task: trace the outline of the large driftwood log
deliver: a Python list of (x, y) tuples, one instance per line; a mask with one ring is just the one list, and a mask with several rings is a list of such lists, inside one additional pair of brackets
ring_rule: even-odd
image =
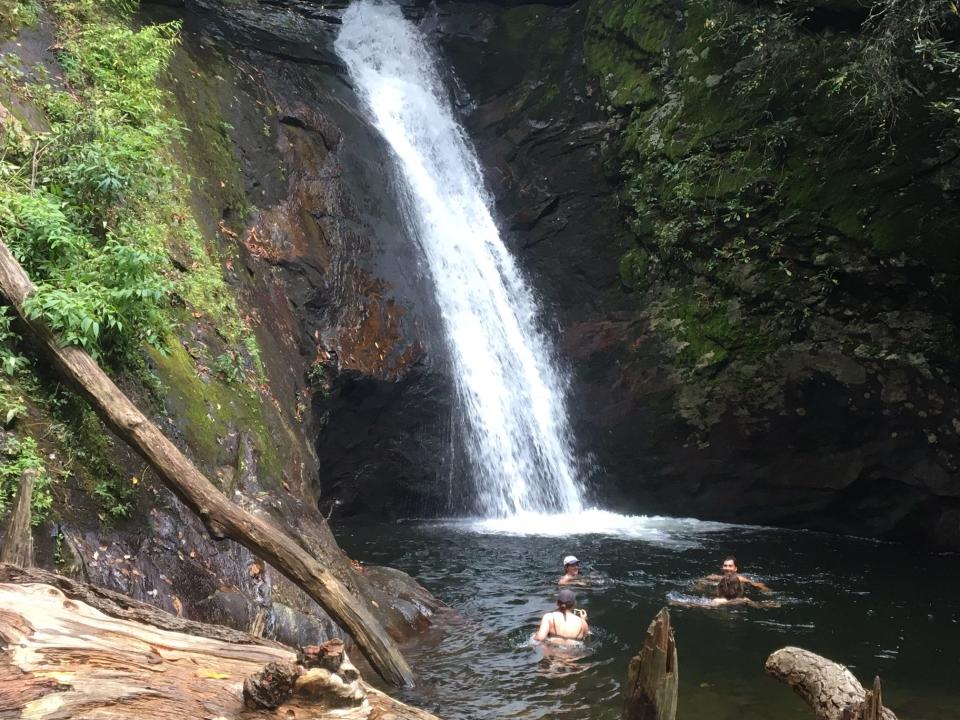
[[(81, 600), (72, 598), (53, 585), (37, 583), (0, 583), (0, 719), (29, 718), (36, 720), (169, 720), (173, 718), (322, 720), (335, 717), (344, 720), (438, 720), (428, 713), (404, 705), (365, 685), (344, 654), (335, 669), (300, 667), (295, 650), (226, 629), (223, 633), (243, 639), (241, 643), (215, 638), (221, 632), (214, 628), (197, 635), (162, 628), (182, 620), (135, 602), (124, 608), (125, 618), (116, 618)], [(279, 693), (259, 692), (260, 684), (288, 683)], [(99, 603), (100, 591), (89, 588), (81, 594)], [(145, 610), (144, 623), (133, 617)], [(257, 696), (268, 699), (260, 705)], [(280, 699), (274, 706), (271, 697)]]
[(622, 716), (623, 720), (674, 720), (676, 716), (678, 685), (678, 661), (674, 635), (667, 608), (663, 608), (649, 626), (640, 652), (631, 659), (625, 689), (625, 702)]
[(224, 626), (201, 623), (168, 613), (152, 605), (141, 602), (115, 591), (87, 584), (38, 568), (23, 568), (8, 564), (0, 563), (0, 583), (33, 584), (45, 584), (56, 588), (68, 599), (81, 602), (112, 617), (154, 626), (160, 629), (189, 634), (239, 645), (251, 643), (273, 647), (284, 647), (278, 643)]
[(795, 647), (785, 647), (772, 653), (766, 661), (765, 668), (768, 673), (787, 684), (814, 709), (816, 720), (896, 720), (895, 714), (882, 706), (879, 677), (875, 679), (873, 690), (869, 693), (846, 667), (809, 651)]
[(229, 501), (121, 391), (86, 352), (76, 347), (62, 347), (44, 321), (29, 318), (23, 311), (23, 301), (36, 289), (5, 244), (0, 241), (0, 290), (52, 360), (55, 367), (87, 400), (107, 425), (145, 459), (168, 488), (201, 518), (213, 538), (229, 538), (246, 547), (288, 577), (324, 608), (351, 636), (373, 667), (386, 680), (395, 684), (413, 685), (413, 674), (395, 644), (365, 606), (352, 596), (345, 586), (295, 541), (272, 524)]
[(30, 567), (33, 563), (33, 544), (31, 520), (31, 507), (34, 486), (37, 474), (34, 469), (27, 469), (22, 473), (14, 501), (10, 520), (0, 550), (0, 563), (10, 563), (24, 567)]

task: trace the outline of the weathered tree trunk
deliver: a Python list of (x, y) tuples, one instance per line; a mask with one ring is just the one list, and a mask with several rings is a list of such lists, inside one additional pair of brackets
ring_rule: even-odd
[[(109, 597), (105, 602), (102, 590), (60, 579), (60, 584), (108, 609), (121, 609), (125, 617), (117, 618), (48, 584), (0, 582), (0, 664), (0, 719), (29, 717), (35, 720), (169, 720), (173, 718), (217, 718), (221, 720), (253, 720), (262, 718), (376, 720), (391, 716), (405, 720), (437, 720), (433, 715), (402, 704), (366, 686), (344, 654), (334, 669), (300, 667), (295, 650), (229, 629), (206, 626), (176, 618), (150, 606), (131, 601), (120, 607)], [(261, 684), (275, 684), (288, 680), (275, 705), (269, 698), (262, 705), (255, 697)], [(191, 634), (169, 629), (187, 622)], [(251, 696), (244, 692), (245, 685), (255, 688)], [(27, 582), (34, 576), (28, 573), (19, 576)], [(9, 577), (11, 565), (0, 568)]]
[(9, 524), (0, 551), (0, 563), (10, 563), (24, 567), (30, 567), (33, 563), (33, 542), (31, 520), (31, 509), (33, 490), (37, 474), (34, 469), (27, 469), (22, 473), (14, 501)]
[(813, 709), (817, 720), (896, 720), (895, 714), (881, 705), (880, 680), (876, 677), (872, 692), (867, 692), (853, 674), (844, 666), (804, 649), (793, 647), (785, 647), (772, 653), (766, 661), (765, 668), (768, 673), (792, 687)]
[(678, 684), (678, 660), (674, 635), (667, 608), (663, 608), (649, 626), (640, 652), (631, 659), (625, 689), (623, 720), (674, 720), (676, 716)]
[(4, 242), (0, 242), (0, 290), (49, 355), (58, 371), (83, 395), (106, 424), (145, 459), (168, 488), (201, 518), (212, 537), (219, 539), (229, 538), (243, 545), (288, 577), (324, 608), (351, 636), (372, 665), (386, 680), (395, 684), (413, 685), (412, 672), (396, 646), (374, 617), (339, 581), (296, 542), (272, 524), (229, 501), (119, 389), (84, 350), (74, 347), (61, 347), (45, 322), (27, 317), (23, 310), (23, 302), (35, 288)]
[(248, 643), (273, 647), (284, 647), (278, 643), (251, 635), (247, 633), (224, 626), (201, 623), (168, 613), (154, 606), (134, 599), (115, 591), (80, 582), (39, 568), (24, 568), (9, 564), (0, 564), (0, 583), (15, 584), (45, 584), (57, 589), (68, 599), (80, 602), (114, 618), (147, 624), (166, 630), (204, 637), (237, 645)]

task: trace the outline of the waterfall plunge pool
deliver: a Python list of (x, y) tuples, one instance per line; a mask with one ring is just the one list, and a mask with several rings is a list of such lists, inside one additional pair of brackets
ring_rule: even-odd
[[(665, 518), (628, 518), (598, 510), (579, 517), (531, 515), (515, 521), (411, 521), (379, 525), (334, 524), (338, 540), (349, 555), (365, 563), (389, 565), (406, 571), (461, 615), (463, 620), (435, 627), (403, 648), (418, 677), (418, 687), (400, 693), (401, 699), (435, 712), (445, 720), (510, 718), (570, 720), (615, 720), (621, 715), (620, 683), (650, 621), (671, 593), (689, 593), (688, 582), (718, 569), (724, 554), (737, 555), (742, 573), (758, 575), (772, 587), (782, 607), (768, 610), (671, 608), (679, 655), (680, 696), (678, 717), (682, 720), (810, 720), (814, 714), (785, 686), (763, 674), (763, 662), (770, 652), (785, 645), (799, 645), (845, 664), (866, 684), (878, 673), (884, 681), (884, 702), (906, 720), (956, 720), (960, 666), (960, 598), (957, 592), (960, 556), (929, 554), (896, 545), (819, 534)], [(529, 640), (542, 613), (552, 608), (561, 558), (570, 552), (582, 559), (584, 573), (595, 578), (592, 588), (578, 591), (579, 604), (588, 610), (594, 636), (584, 657), (549, 662)]]

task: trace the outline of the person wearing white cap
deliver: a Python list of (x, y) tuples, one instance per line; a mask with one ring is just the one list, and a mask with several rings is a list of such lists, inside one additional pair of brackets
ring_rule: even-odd
[(579, 577), (580, 573), (580, 562), (576, 556), (568, 555), (563, 559), (564, 573), (559, 579), (558, 584), (562, 585), (573, 584), (583, 584), (582, 579)]

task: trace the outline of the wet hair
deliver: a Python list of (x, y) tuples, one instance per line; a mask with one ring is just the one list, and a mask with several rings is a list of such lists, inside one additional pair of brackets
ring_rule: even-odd
[(576, 596), (570, 589), (563, 589), (558, 594), (557, 603), (558, 607), (565, 612), (572, 610), (576, 607)]
[(725, 562), (730, 561), (736, 566), (739, 566), (735, 557), (731, 555), (732, 556), (727, 556), (723, 559), (723, 563), (727, 563)]
[(727, 575), (720, 580), (717, 587), (717, 596), (729, 600), (737, 599), (744, 596), (744, 592), (742, 584), (738, 577), (731, 575)]

